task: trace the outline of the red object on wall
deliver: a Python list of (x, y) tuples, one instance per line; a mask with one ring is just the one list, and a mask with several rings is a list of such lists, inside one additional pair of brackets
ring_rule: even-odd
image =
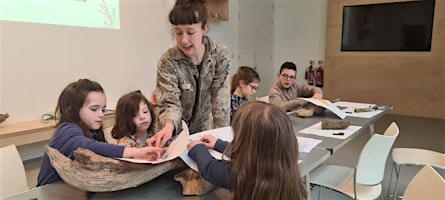
[(308, 85), (314, 85), (314, 78), (315, 80), (314, 73), (314, 69), (313, 67), (314, 61), (311, 60), (310, 62), (310, 66), (306, 69), (305, 79), (309, 80), (308, 81)]
[(321, 65), (323, 65), (323, 61), (319, 60), (321, 61), (318, 61), (319, 67), (315, 69), (315, 85), (318, 87), (323, 87), (324, 70), (323, 66)]

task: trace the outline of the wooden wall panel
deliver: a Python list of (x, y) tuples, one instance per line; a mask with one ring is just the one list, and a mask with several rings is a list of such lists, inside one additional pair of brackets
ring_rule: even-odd
[(390, 2), (400, 2), (405, 0), (328, 0), (328, 6), (326, 40), (326, 47), (324, 96), (329, 99), (341, 98), (346, 101), (367, 102), (394, 106), (393, 114), (445, 119), (445, 0), (436, 0), (433, 29), (432, 48), (431, 52), (341, 52), (341, 38), (342, 10), (344, 5), (354, 5)]

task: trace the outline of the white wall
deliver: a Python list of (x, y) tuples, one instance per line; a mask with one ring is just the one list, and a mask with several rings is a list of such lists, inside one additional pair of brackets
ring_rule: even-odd
[[(105, 90), (108, 108), (114, 109), (118, 98), (128, 92), (140, 89), (149, 98), (155, 88), (156, 70), (156, 65), (159, 58), (166, 49), (174, 45), (170, 24), (167, 17), (174, 0), (126, 0), (120, 2), (121, 29), (116, 30), (14, 22), (6, 21), (0, 21), (0, 73), (0, 113), (9, 113), (10, 117), (4, 124), (40, 119), (41, 115), (55, 108), (58, 96), (66, 85), (81, 78), (88, 78), (98, 81)], [(238, 15), (237, 6), (231, 0), (229, 4), (230, 8), (230, 21), (216, 22), (210, 22), (210, 30), (209, 35), (214, 39), (225, 43), (233, 55), (237, 55), (238, 43), (237, 37), (238, 31), (237, 21), (231, 18)], [(238, 61), (234, 60), (233, 64), (237, 65)]]
[[(127, 92), (140, 89), (145, 95), (150, 96), (155, 87), (156, 65), (161, 54), (168, 48), (175, 44), (171, 34), (171, 27), (167, 20), (167, 16), (175, 0), (120, 0), (121, 30), (113, 30), (0, 21), (0, 113), (9, 113), (10, 117), (4, 124), (40, 119), (41, 114), (54, 109), (59, 94), (67, 84), (81, 78), (89, 78), (98, 81), (105, 89), (108, 107), (113, 109), (119, 97)], [(324, 59), (325, 22), (326, 14), (326, 0), (275, 0), (274, 18), (274, 27), (271, 34), (269, 25), (265, 26), (269, 35), (274, 35), (269, 43), (269, 48), (273, 49), (273, 65), (268, 68), (270, 59), (262, 61), (258, 59), (253, 62), (263, 62), (255, 65), (265, 68), (267, 72), (259, 68), (263, 83), (272, 83), (276, 81), (275, 74), (284, 61), (291, 60), (297, 64), (299, 80), (303, 78), (309, 59)], [(239, 39), (239, 2), (249, 0), (229, 0), (229, 21), (210, 22), (210, 37), (225, 44), (231, 53), (232, 73), (239, 67), (238, 58), (243, 41)], [(256, 38), (258, 42), (267, 37), (260, 33)], [(262, 84), (260, 88), (266, 88), (265, 92), (270, 85)]]
[(274, 0), (242, 0), (239, 5), (240, 9), (239, 38), (240, 43), (239, 48), (240, 55), (239, 60), (240, 65), (252, 67), (256, 69), (261, 79), (261, 82), (257, 91), (254, 97), (261, 97), (267, 95), (270, 87), (273, 83), (273, 79), (271, 75), (273, 72), (273, 65), (274, 39), (273, 8)]
[[(276, 0), (275, 17), (275, 40), (274, 63), (275, 73), (277, 73), (282, 64), (287, 61), (293, 61), (297, 66), (297, 80), (307, 82), (304, 78), (306, 68), (309, 66), (309, 60), (324, 60), (325, 54), (325, 43), (327, 4), (327, 0)], [(273, 79), (277, 81), (276, 74)]]
[(222, 43), (226, 45), (229, 51), (230, 56), (231, 60), (231, 74), (237, 69), (238, 63), (237, 55), (239, 54), (239, 42), (238, 37), (239, 23), (238, 16), (239, 12), (238, 1), (240, 0), (229, 0), (229, 20), (225, 21), (209, 21), (209, 36), (213, 39)]

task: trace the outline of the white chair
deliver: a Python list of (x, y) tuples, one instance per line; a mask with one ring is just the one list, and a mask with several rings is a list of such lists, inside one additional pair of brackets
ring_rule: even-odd
[[(369, 140), (363, 148), (360, 154), (357, 164), (355, 168), (351, 168), (343, 166), (331, 165), (322, 165), (310, 173), (310, 183), (321, 186), (320, 191), (324, 187), (333, 189), (355, 199), (375, 199), (380, 195), (383, 199), (382, 192), (382, 188), (381, 183), (383, 179), (386, 161), (393, 144), (399, 133), (399, 129), (395, 122), (392, 122), (383, 135), (378, 134), (374, 134)], [(318, 196), (320, 197), (321, 191)]]
[(415, 165), (430, 165), (441, 169), (445, 169), (445, 154), (425, 149), (413, 148), (394, 148), (392, 153), (393, 165), (393, 169), (391, 170), (390, 181), (388, 189), (388, 194), (390, 194), (392, 178), (393, 171), (395, 170), (396, 178), (396, 184), (393, 195), (395, 200), (399, 196), (397, 194), (399, 182), (398, 182), (401, 172), (402, 166)]
[(406, 200), (417, 200), (421, 199), (428, 200), (445, 200), (445, 181), (430, 165), (425, 165), (414, 177), (410, 182), (407, 187), (404, 194), (403, 199)]
[(26, 174), (24, 166), (20, 156), (15, 145), (10, 145), (5, 147), (0, 148), (0, 160), (1, 158), (0, 167), (1, 180), (0, 185), (0, 199), (9, 196), (29, 190), (27, 182)]
[(258, 101), (262, 101), (268, 103), (269, 103), (269, 97), (267, 94), (266, 96), (260, 97), (256, 97), (257, 102)]

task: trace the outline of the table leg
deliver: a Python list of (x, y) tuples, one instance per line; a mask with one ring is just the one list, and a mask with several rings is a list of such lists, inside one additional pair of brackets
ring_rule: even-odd
[(307, 200), (310, 200), (311, 198), (311, 194), (310, 181), (309, 174), (308, 174), (304, 176), (305, 185), (307, 193)]

